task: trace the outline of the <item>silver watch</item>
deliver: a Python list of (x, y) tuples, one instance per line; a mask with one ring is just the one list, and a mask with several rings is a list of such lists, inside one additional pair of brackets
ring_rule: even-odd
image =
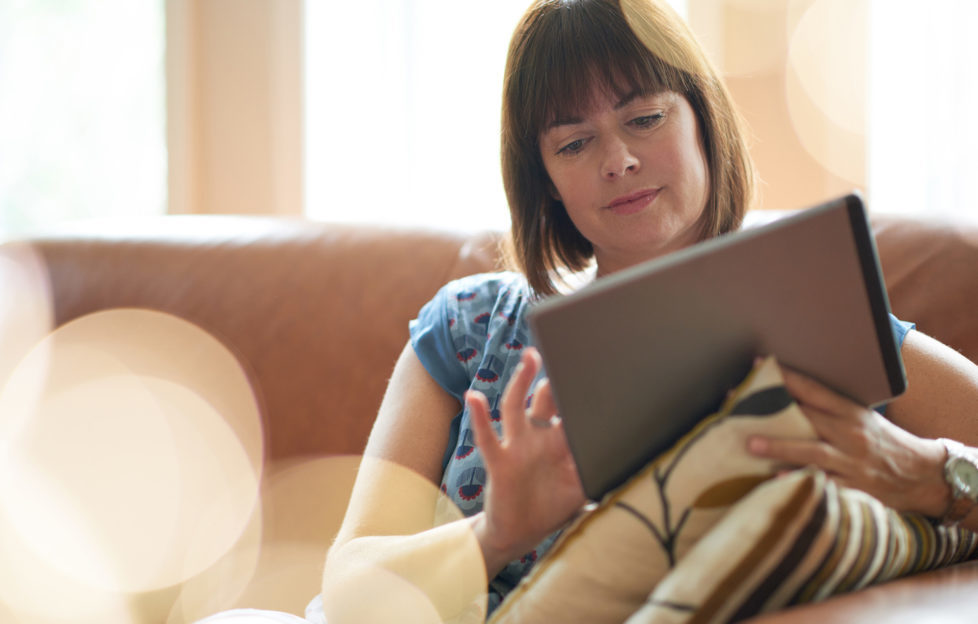
[(952, 500), (949, 509), (941, 519), (941, 524), (945, 526), (955, 526), (969, 514), (978, 504), (978, 460), (971, 456), (965, 446), (953, 440), (942, 438), (938, 440), (944, 445), (947, 452), (947, 457), (944, 467), (944, 477), (950, 488)]

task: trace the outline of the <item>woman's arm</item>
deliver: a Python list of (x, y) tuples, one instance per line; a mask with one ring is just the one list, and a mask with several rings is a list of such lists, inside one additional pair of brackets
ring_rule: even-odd
[[(437, 526), (435, 516), (441, 467), (452, 418), (459, 410), (459, 403), (431, 378), (409, 345), (400, 353), (366, 447), (341, 528), (328, 554), (323, 579), (323, 593), (325, 613), (340, 616), (351, 602), (353, 608), (364, 608), (360, 601), (374, 589), (382, 592), (393, 602), (416, 600), (418, 592), (434, 605), (442, 619), (450, 619), (486, 592), (486, 574), (479, 547), (466, 520), (459, 518)], [(392, 578), (402, 579), (400, 592), (389, 587)]]
[[(972, 447), (978, 446), (978, 366), (943, 344), (917, 331), (911, 331), (905, 340), (902, 350), (908, 381), (907, 392), (887, 406), (887, 417), (851, 402), (809, 378), (789, 370), (784, 371), (786, 385), (812, 423), (820, 438), (814, 441), (774, 439), (759, 436), (749, 439), (748, 448), (752, 453), (781, 460), (787, 465), (814, 465), (824, 470), (841, 484), (868, 492), (895, 509), (920, 512), (931, 517), (942, 517), (951, 504), (951, 492), (942, 474), (946, 452), (938, 437), (952, 438)], [(960, 523), (965, 527), (978, 530), (978, 512), (973, 512)], [(978, 457), (978, 448), (970, 449)]]
[(449, 619), (486, 592), (487, 580), (566, 521), (583, 504), (583, 495), (560, 425), (541, 428), (526, 425), (528, 415), (545, 422), (555, 413), (548, 384), (538, 385), (530, 408), (523, 407), (541, 363), (535, 351), (527, 348), (521, 365), (506, 387), (501, 405), (503, 436), (499, 439), (491, 428), (486, 400), (479, 392), (466, 395), (477, 440), (485, 460), (488, 480), (484, 511), (469, 518), (448, 514), (450, 519), (436, 518), (443, 458), (451, 420), (461, 406), (432, 379), (408, 344), (398, 360), (367, 445), (344, 521), (328, 557), (322, 586), (327, 613), (347, 596), (351, 587), (363, 584), (367, 574), (392, 572), (400, 579), (406, 579), (432, 601), (443, 619)]
[(920, 331), (909, 331), (901, 351), (903, 357), (909, 384), (906, 392), (887, 407), (886, 415), (894, 423), (919, 436), (930, 438), (952, 438), (972, 447), (978, 446), (978, 366), (956, 351)]
[[(912, 331), (907, 334), (902, 352), (909, 382), (907, 392), (887, 407), (887, 418), (895, 424), (915, 435), (926, 439), (949, 438), (965, 444), (972, 455), (978, 458), (978, 365), (946, 345), (919, 331)], [(941, 475), (937, 512), (927, 514), (939, 518), (947, 511), (951, 503), (950, 488), (943, 479), (943, 465), (947, 458), (946, 451), (941, 445), (936, 468)], [(978, 509), (974, 509), (959, 523), (964, 527), (978, 531)]]

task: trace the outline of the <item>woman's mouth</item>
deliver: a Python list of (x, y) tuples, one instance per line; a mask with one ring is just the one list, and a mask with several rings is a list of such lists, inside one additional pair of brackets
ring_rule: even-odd
[(626, 215), (633, 214), (642, 210), (652, 202), (658, 195), (660, 189), (646, 189), (640, 191), (623, 195), (611, 201), (605, 208), (619, 215)]

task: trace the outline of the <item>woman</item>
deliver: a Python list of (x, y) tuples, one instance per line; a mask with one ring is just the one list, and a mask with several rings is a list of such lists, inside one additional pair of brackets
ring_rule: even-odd
[[(519, 23), (510, 46), (504, 91), (502, 151), (504, 180), (512, 216), (511, 258), (518, 271), (466, 278), (445, 286), (411, 324), (411, 338), (397, 363), (369, 441), (344, 523), (328, 558), (324, 582), (325, 611), (342, 616), (345, 600), (365, 576), (389, 588), (400, 581), (375, 576), (378, 570), (391, 571), (427, 596), (445, 619), (471, 609), (489, 578), (488, 610), (496, 606), (585, 501), (538, 355), (530, 346), (524, 314), (535, 298), (556, 293), (591, 266), (597, 278), (737, 228), (751, 200), (753, 173), (740, 124), (723, 86), (684, 23), (663, 4), (641, 0), (537, 0)], [(938, 436), (978, 444), (978, 427), (971, 419), (978, 402), (978, 369), (955, 351), (899, 323), (910, 390), (888, 407), (886, 419), (795, 373), (786, 370), (786, 382), (821, 436), (816, 442), (753, 438), (748, 451), (783, 461), (788, 466), (815, 464), (845, 485), (865, 490), (893, 507), (941, 518), (954, 505), (943, 471), (948, 452)], [(438, 487), (464, 514), (454, 519), (435, 517)], [(978, 511), (960, 520), (966, 527), (978, 529)]]

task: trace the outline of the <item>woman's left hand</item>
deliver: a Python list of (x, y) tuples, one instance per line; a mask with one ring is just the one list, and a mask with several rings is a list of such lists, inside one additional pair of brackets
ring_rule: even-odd
[(752, 454), (781, 461), (788, 467), (811, 465), (823, 470), (839, 484), (864, 491), (892, 508), (902, 511), (919, 512), (932, 517), (941, 517), (949, 505), (950, 493), (943, 476), (944, 446), (936, 440), (920, 438), (895, 425), (877, 412), (851, 401), (812, 379), (792, 370), (782, 368), (785, 384), (813, 426), (818, 436), (817, 440), (784, 439), (753, 436), (748, 440), (748, 449)]

